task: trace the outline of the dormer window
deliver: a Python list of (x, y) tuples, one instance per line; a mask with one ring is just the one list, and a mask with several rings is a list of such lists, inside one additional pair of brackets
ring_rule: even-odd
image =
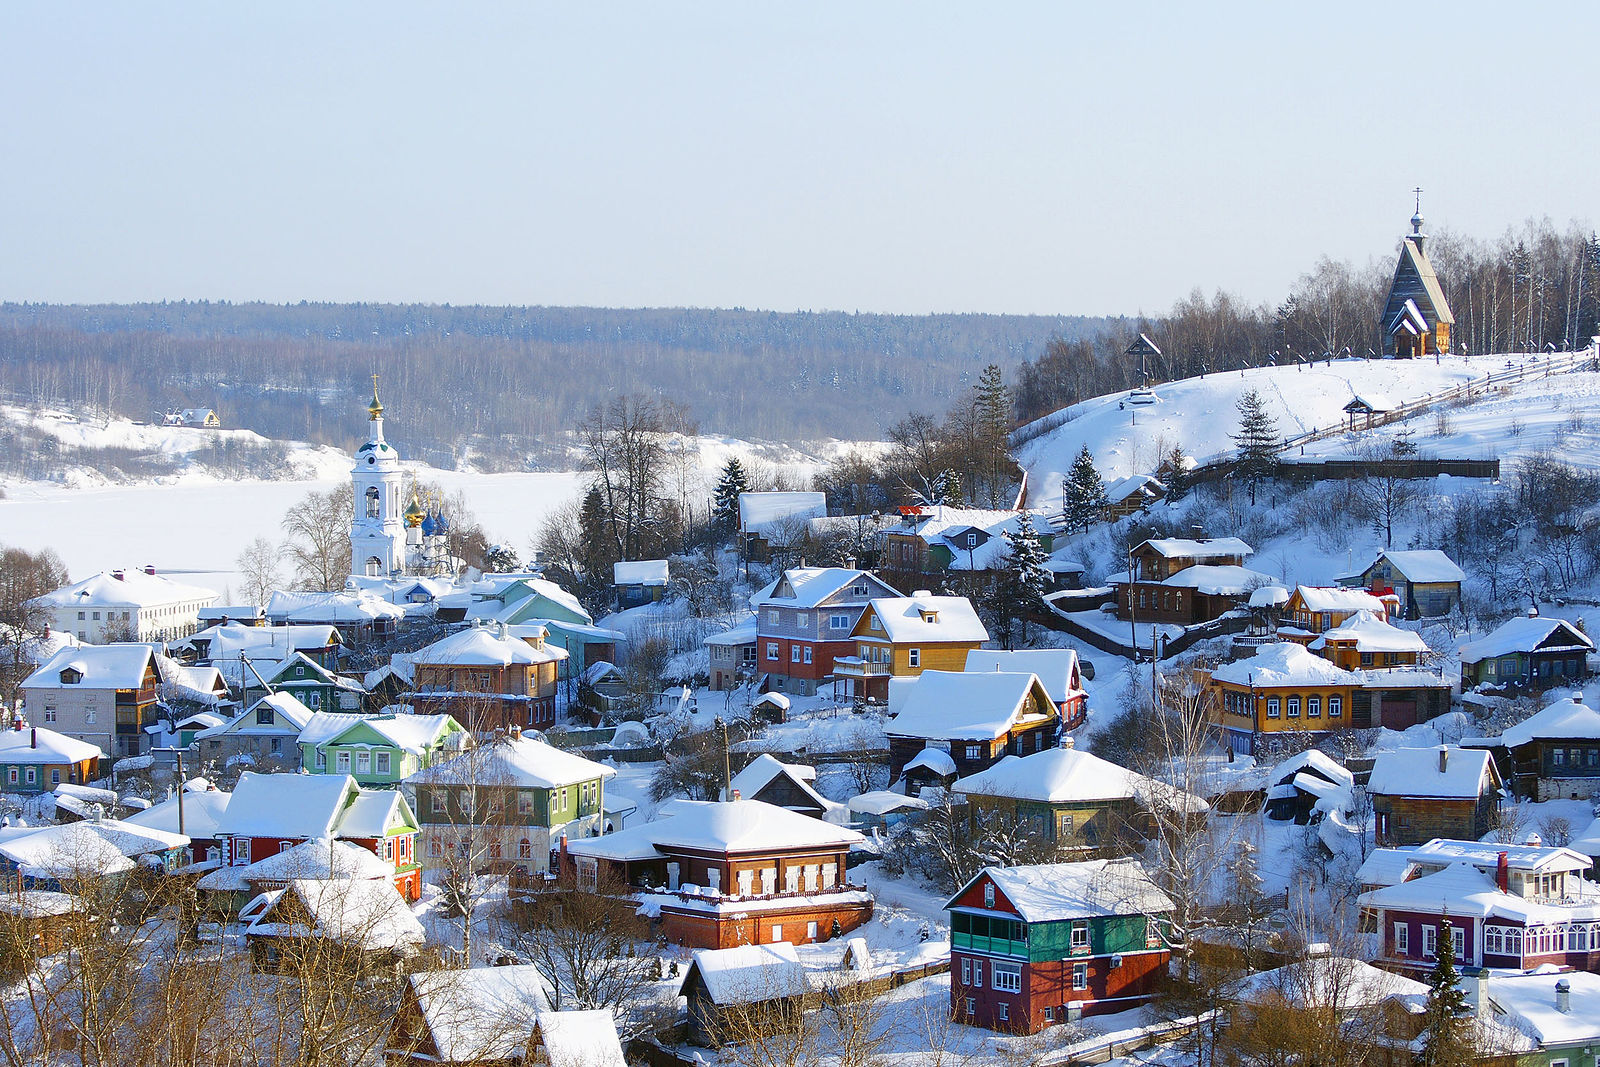
[(923, 609), (919, 613), (924, 623), (934, 624), (938, 623), (938, 611)]

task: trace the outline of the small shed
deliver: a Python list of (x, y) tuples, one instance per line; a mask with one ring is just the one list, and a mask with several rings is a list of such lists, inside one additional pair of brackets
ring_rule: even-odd
[(1398, 405), (1381, 393), (1368, 393), (1355, 395), (1343, 408), (1349, 419), (1349, 429), (1355, 430), (1357, 417), (1364, 418), (1363, 428), (1370, 428), (1376, 415), (1381, 424), (1384, 415), (1397, 410)]
[(695, 952), (679, 991), (687, 1000), (688, 1038), (691, 1043), (709, 1048), (740, 1040), (742, 1035), (792, 1029), (809, 986), (794, 945), (784, 941), (765, 945), (745, 945), (724, 949), (703, 949)]
[(787, 716), (791, 703), (787, 696), (778, 692), (767, 692), (753, 702), (751, 711), (752, 717), (757, 721), (772, 724), (781, 724), (787, 721)]
[(664, 559), (653, 560), (621, 561), (614, 564), (614, 588), (618, 606), (624, 609), (661, 601), (669, 584), (669, 561)]

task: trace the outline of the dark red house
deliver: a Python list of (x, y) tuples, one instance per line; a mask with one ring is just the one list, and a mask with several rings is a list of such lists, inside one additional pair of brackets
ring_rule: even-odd
[(951, 1004), (953, 1016), (969, 1025), (1028, 1034), (1082, 1015), (1124, 1011), (1150, 999), (1168, 964), (1172, 903), (1136, 861), (1100, 861), (984, 869), (947, 903), (951, 921)]

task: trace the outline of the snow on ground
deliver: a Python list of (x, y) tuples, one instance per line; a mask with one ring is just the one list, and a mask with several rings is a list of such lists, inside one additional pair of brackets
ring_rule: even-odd
[[(1020, 447), (1017, 458), (1029, 475), (1033, 506), (1056, 510), (1061, 506), (1061, 482), (1083, 445), (1088, 444), (1102, 477), (1109, 479), (1154, 471), (1163, 456), (1178, 444), (1200, 464), (1232, 452), (1238, 424), (1237, 401), (1246, 390), (1257, 389), (1284, 437), (1345, 423), (1343, 408), (1357, 394), (1383, 394), (1397, 403), (1429, 395), (1505, 370), (1508, 356), (1447, 356), (1438, 361), (1339, 359), (1310, 366), (1263, 367), (1182, 380), (1155, 386), (1156, 404), (1126, 405), (1127, 392), (1094, 398), (1071, 407), (1071, 420)], [(1573, 375), (1552, 377), (1549, 388), (1558, 392)]]

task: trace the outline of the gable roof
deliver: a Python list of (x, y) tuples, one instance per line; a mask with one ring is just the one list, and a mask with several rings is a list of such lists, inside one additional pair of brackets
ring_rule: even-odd
[(1556, 701), (1523, 721), (1503, 731), (1498, 741), (1508, 747), (1515, 748), (1539, 739), (1600, 739), (1600, 714), (1583, 703), (1579, 692), (1566, 699)]
[(475, 666), (504, 667), (515, 665), (532, 665), (565, 658), (565, 651), (551, 647), (536, 648), (520, 637), (500, 633), (495, 627), (468, 626), (408, 655), (412, 665)]
[(1392, 567), (1412, 583), (1459, 583), (1466, 579), (1465, 573), (1441, 550), (1388, 550), (1381, 553), (1373, 565), (1387, 559)]
[(1537, 616), (1512, 618), (1484, 637), (1463, 644), (1460, 649), (1461, 662), (1466, 666), (1486, 659), (1518, 652), (1525, 653), (1539, 649), (1545, 651), (1573, 651), (1592, 652), (1595, 648), (1593, 641), (1565, 620), (1551, 617)]
[[(219, 726), (210, 727), (194, 734), (197, 740), (211, 739), (225, 735), (299, 735), (312, 720), (314, 713), (289, 692), (275, 692), (259, 700), (233, 719)], [(274, 722), (270, 724), (259, 723), (257, 713), (264, 705), (274, 711)]]
[(1170, 912), (1175, 905), (1136, 860), (1095, 860), (1086, 862), (984, 868), (944, 904), (947, 909), (955, 908), (967, 890), (987, 878), (1027, 923), (1048, 922), (1081, 918)]
[[(186, 785), (182, 800), (183, 808), (183, 832), (196, 841), (214, 838), (218, 821), (226, 810), (232, 795), (228, 792), (211, 788), (197, 789)], [(178, 798), (175, 794), (145, 810), (129, 816), (124, 821), (128, 824), (178, 833)]]
[(96, 758), (106, 758), (106, 754), (97, 746), (49, 729), (24, 726), (19, 729), (0, 730), (0, 763), (30, 764), (65, 763), (76, 763)]
[(1148, 539), (1134, 549), (1135, 554), (1145, 548), (1164, 558), (1190, 558), (1198, 560), (1224, 558), (1235, 556), (1244, 557), (1255, 553), (1251, 545), (1236, 537), (1199, 539), (1171, 538)]
[(1101, 802), (1134, 798), (1143, 804), (1199, 812), (1209, 810), (1209, 805), (1199, 797), (1076, 748), (1053, 748), (1023, 756), (1009, 755), (987, 769), (954, 781), (951, 787), (954, 792), (978, 796), (1002, 797), (1054, 804)]
[(1077, 651), (1070, 649), (1030, 649), (1008, 650), (978, 649), (968, 651), (963, 673), (995, 672), (1032, 673), (1040, 680), (1053, 702), (1059, 705), (1087, 693), (1081, 686), (1081, 670)]
[(1308, 646), (1313, 650), (1325, 648), (1329, 642), (1353, 642), (1356, 650), (1363, 653), (1409, 653), (1425, 654), (1430, 650), (1422, 637), (1413, 631), (1401, 629), (1379, 618), (1367, 610), (1359, 610), (1340, 625), (1326, 631)]
[(619, 586), (665, 587), (669, 580), (669, 561), (665, 559), (654, 560), (620, 561), (613, 564), (613, 584)]
[(511, 1058), (525, 1050), (537, 1013), (548, 1009), (547, 985), (532, 963), (508, 966), (431, 971), (410, 975), (410, 986), (442, 1063), (494, 1062)]
[[(1489, 750), (1442, 746), (1426, 748), (1403, 748), (1379, 753), (1372, 768), (1367, 789), (1371, 795), (1450, 799), (1476, 798), (1500, 785), (1500, 778)], [(1445, 757), (1445, 769), (1440, 769), (1441, 752)]]
[[(994, 569), (1010, 551), (1010, 545), (1004, 536), (1007, 532), (1015, 535), (1020, 529), (1023, 512), (1012, 510), (990, 510), (941, 506), (923, 508), (915, 526), (917, 536), (930, 546), (938, 545), (951, 552), (949, 569), (959, 571), (976, 571)], [(1049, 532), (1047, 517), (1042, 513), (1028, 513), (1037, 531)], [(982, 544), (969, 548), (964, 535), (976, 529), (987, 535)]]
[(1198, 564), (1183, 569), (1161, 581), (1161, 585), (1172, 588), (1188, 588), (1207, 595), (1216, 596), (1238, 596), (1249, 592), (1257, 586), (1271, 583), (1271, 576), (1239, 565), (1227, 564), (1222, 565)]
[(617, 773), (614, 769), (527, 736), (486, 742), (474, 749), (411, 775), (405, 780), (411, 784), (452, 784), (498, 782), (545, 789), (612, 777)]
[[(894, 643), (983, 642), (989, 640), (989, 635), (970, 601), (963, 596), (936, 596), (926, 592), (919, 592), (911, 596), (874, 598), (867, 609), (881, 621), (883, 634)], [(874, 636), (869, 629), (865, 636)]]
[(1349, 957), (1314, 957), (1284, 967), (1254, 973), (1229, 986), (1227, 996), (1232, 1000), (1255, 1003), (1281, 998), (1287, 1004), (1298, 1007), (1336, 1007), (1342, 1010), (1374, 1007), (1393, 995), (1424, 996), (1430, 991), (1426, 984)]
[(1430, 260), (1421, 246), (1419, 234), (1410, 234), (1404, 236), (1387, 306), (1391, 309), (1402, 292), (1396, 284), (1407, 270), (1414, 273), (1421, 285), (1423, 295), (1440, 322), (1452, 325), (1456, 322), (1452, 311)]
[[(21, 689), (141, 689), (154, 655), (151, 645), (137, 643), (116, 643), (104, 645), (80, 645), (64, 647), (54, 653), (23, 681)], [(59, 676), (68, 669), (77, 671), (82, 677), (78, 683), (64, 683)]]
[(617, 860), (655, 858), (672, 850), (687, 849), (720, 854), (806, 848), (826, 849), (854, 847), (866, 841), (862, 834), (761, 801), (742, 799), (735, 801), (677, 801), (663, 807), (655, 820), (599, 837), (569, 841), (567, 847), (572, 854)]
[(226, 810), (218, 821), (217, 834), (257, 837), (299, 838), (332, 837), (346, 804), (358, 790), (357, 783), (348, 775), (265, 774), (247, 771), (240, 776)]
[(1379, 615), (1387, 614), (1382, 600), (1364, 589), (1347, 587), (1326, 587), (1298, 585), (1289, 599), (1291, 604), (1297, 599), (1309, 612), (1335, 612), (1352, 613), (1363, 610)]
[(884, 728), (889, 735), (935, 740), (993, 738), (1006, 734), (1021, 717), (1031, 697), (1037, 697), (1055, 713), (1055, 706), (1040, 680), (1031, 673), (989, 672), (969, 673), (927, 670), (911, 686), (902, 709)]
[(405, 609), (364, 590), (350, 592), (274, 591), (265, 609), (267, 617), (279, 623), (342, 623), (357, 624), (386, 619), (397, 620), (405, 616)]
[(551, 1067), (625, 1067), (626, 1062), (617, 1032), (614, 1014), (606, 1009), (538, 1012), (536, 1019), (534, 1041), (545, 1051), (545, 1062)]
[(712, 1002), (722, 1006), (760, 1002), (804, 995), (810, 988), (793, 943), (778, 942), (773, 944), (745, 945), (724, 949), (702, 949), (695, 951), (680, 988), (680, 996), (686, 990), (692, 977), (698, 974)]
[[(386, 949), (407, 950), (419, 947), (425, 939), (424, 930), (390, 879), (295, 879), (246, 927), (246, 933), (261, 936), (317, 936), (349, 943), (368, 951)], [(301, 902), (310, 920), (309, 928), (303, 924), (279, 922), (280, 907), (289, 893)]]
[(820, 808), (825, 810), (835, 805), (817, 793), (812, 784), (816, 777), (816, 770), (811, 766), (783, 763), (768, 753), (762, 753), (731, 779), (730, 786), (730, 797), (735, 793), (755, 800), (757, 793), (779, 776), (785, 777), (803, 794), (807, 796)]
[(1236, 685), (1266, 688), (1297, 686), (1348, 686), (1361, 684), (1361, 675), (1340, 668), (1293, 642), (1277, 642), (1262, 646), (1251, 657), (1218, 666), (1212, 673), (1212, 681)]
[(767, 537), (774, 533), (786, 532), (791, 527), (797, 531), (805, 529), (811, 519), (827, 516), (825, 493), (812, 491), (793, 492), (775, 491), (771, 492), (743, 492), (738, 497), (738, 518), (741, 532)]
[(786, 569), (781, 576), (750, 597), (751, 606), (758, 609), (768, 604), (796, 608), (815, 608), (841, 592), (858, 584), (865, 584), (867, 592), (861, 601), (874, 596), (901, 596), (899, 592), (868, 572), (850, 568), (820, 568), (803, 567)]

